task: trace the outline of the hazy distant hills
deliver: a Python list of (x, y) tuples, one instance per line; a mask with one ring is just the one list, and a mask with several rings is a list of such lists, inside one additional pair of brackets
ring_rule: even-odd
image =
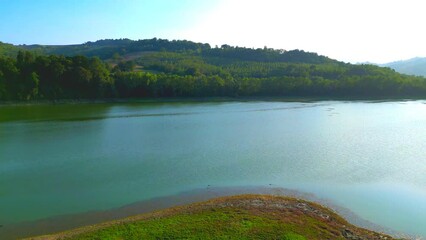
[(391, 68), (399, 72), (405, 74), (421, 76), (426, 76), (426, 58), (422, 58), (416, 57), (418, 58), (413, 58), (408, 60), (398, 61), (379, 65), (382, 66)]

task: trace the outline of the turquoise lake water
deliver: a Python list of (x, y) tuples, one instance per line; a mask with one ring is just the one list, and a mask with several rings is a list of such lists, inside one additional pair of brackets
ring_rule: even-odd
[(109, 209), (138, 201), (208, 186), (224, 187), (273, 185), (312, 193), (349, 209), (363, 218), (377, 224), (406, 233), (426, 236), (426, 101), (370, 102), (351, 101), (293, 102), (258, 102), (152, 103), (71, 104), (54, 105), (0, 106), (0, 224), (4, 225), (66, 214)]

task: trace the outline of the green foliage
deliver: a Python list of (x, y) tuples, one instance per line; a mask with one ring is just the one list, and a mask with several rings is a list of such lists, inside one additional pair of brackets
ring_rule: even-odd
[(134, 61), (122, 61), (118, 63), (114, 68), (115, 71), (132, 72), (134, 69), (136, 65)]
[[(201, 54), (187, 53), (156, 53), (137, 59), (136, 62), (147, 70), (151, 70), (171, 75), (187, 76), (188, 75), (200, 78), (204, 76), (215, 76), (222, 79), (226, 88), (217, 96), (310, 96), (333, 97), (396, 97), (400, 96), (409, 97), (421, 97), (425, 95), (426, 80), (423, 78), (399, 74), (388, 68), (383, 68), (371, 65), (355, 65), (342, 63), (325, 59), (316, 64), (310, 63), (297, 63), (297, 51), (291, 53), (296, 60), (283, 61), (283, 59), (271, 62), (235, 60), (230, 54), (226, 57), (207, 57)], [(316, 62), (318, 58), (317, 54), (312, 54), (312, 60), (306, 62)], [(271, 50), (261, 50), (267, 52), (271, 52), (273, 56), (278, 53)], [(222, 51), (229, 51), (234, 48), (228, 46)], [(307, 54), (300, 51), (302, 58), (306, 58)]]
[(203, 51), (202, 55), (205, 57), (212, 57), (243, 61), (273, 62), (282, 62), (305, 63), (310, 63), (314, 64), (325, 63), (331, 63), (335, 61), (323, 56), (320, 56), (314, 53), (310, 53), (299, 50), (286, 51), (281, 49), (280, 50), (270, 49), (265, 47), (264, 49), (255, 49), (240, 47), (234, 47), (227, 45), (222, 45), (222, 48), (214, 48)]
[(21, 49), (20, 47), (15, 46), (11, 44), (8, 44), (0, 42), (0, 57), (15, 57)]
[(34, 51), (39, 53), (72, 56), (81, 55), (89, 57), (94, 57), (96, 56), (102, 59), (108, 59), (113, 58), (117, 59), (124, 55), (135, 52), (152, 51), (168, 51), (172, 52), (193, 51), (199, 51), (203, 49), (209, 49), (210, 47), (208, 44), (196, 43), (184, 40), (175, 40), (171, 41), (162, 39), (152, 38), (154, 39), (149, 39), (133, 41), (128, 39), (119, 39), (115, 40), (111, 39), (101, 40), (94, 42), (88, 42), (83, 44), (77, 45), (51, 46), (34, 45), (24, 46), (26, 50)]
[(107, 65), (97, 58), (75, 57), (51, 56), (40, 56), (36, 57), (30, 52), (19, 52), (16, 60), (8, 58), (0, 58), (0, 100), (20, 100), (43, 99), (78, 98), (87, 98), (108, 97), (112, 96), (114, 81), (108, 69)]
[[(119, 40), (102, 40), (81, 45), (61, 46), (22, 46), (32, 51), (18, 51), (15, 59), (8, 57), (0, 57), (0, 100), (64, 99), (93, 98), (188, 97), (250, 97), (255, 96), (294, 97), (378, 97), (382, 98), (393, 97), (426, 97), (426, 78), (402, 75), (389, 68), (384, 68), (371, 65), (355, 65), (342, 63), (316, 54), (297, 50), (291, 51), (268, 49), (254, 49), (235, 47), (224, 45), (219, 48), (212, 48), (208, 45), (186, 41), (172, 41), (157, 39), (133, 41), (126, 39)], [(100, 59), (110, 58), (109, 62), (119, 61), (113, 68)], [(71, 56), (55, 55), (48, 56), (39, 54), (46, 52)], [(127, 53), (141, 52), (145, 53), (133, 55), (130, 59)]]

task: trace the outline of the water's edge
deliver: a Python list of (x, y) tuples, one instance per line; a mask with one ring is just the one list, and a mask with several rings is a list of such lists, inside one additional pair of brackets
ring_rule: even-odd
[(309, 201), (316, 202), (331, 209), (336, 212), (351, 223), (357, 226), (378, 232), (382, 232), (396, 237), (413, 238), (383, 227), (363, 219), (348, 209), (341, 207), (326, 199), (322, 199), (312, 194), (284, 188), (268, 186), (223, 187), (213, 187), (209, 186), (202, 189), (196, 189), (179, 193), (175, 195), (159, 197), (147, 200), (137, 202), (117, 208), (103, 211), (91, 211), (83, 213), (58, 216), (32, 221), (25, 222), (9, 225), (5, 225), (0, 228), (0, 239), (14, 239), (55, 233), (80, 227), (123, 218), (131, 216), (155, 211), (171, 207), (204, 201), (214, 198), (234, 195), (247, 194), (263, 194), (292, 197)]
[(292, 96), (286, 97), (260, 96), (258, 97), (192, 97), (170, 98), (117, 98), (95, 99), (68, 99), (46, 100), (13, 101), (0, 101), (0, 106), (21, 106), (40, 105), (63, 104), (94, 104), (117, 103), (163, 103), (184, 102), (193, 103), (216, 102), (253, 102), (257, 101), (286, 102), (307, 102), (330, 101), (353, 101), (380, 102), (403, 101), (409, 101), (426, 100), (426, 98), (414, 97), (406, 96), (408, 97), (353, 97), (349, 96), (341, 97), (326, 97)]

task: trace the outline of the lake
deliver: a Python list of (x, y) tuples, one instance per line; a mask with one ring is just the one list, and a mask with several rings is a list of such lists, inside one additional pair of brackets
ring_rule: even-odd
[(253, 101), (249, 102), (231, 102), (115, 103), (0, 106), (0, 224), (4, 225), (93, 210), (107, 210), (135, 202), (206, 187), (275, 186), (311, 193), (349, 209), (364, 219), (394, 230), (426, 237), (426, 101), (401, 101), (379, 102), (349, 101), (288, 102)]

